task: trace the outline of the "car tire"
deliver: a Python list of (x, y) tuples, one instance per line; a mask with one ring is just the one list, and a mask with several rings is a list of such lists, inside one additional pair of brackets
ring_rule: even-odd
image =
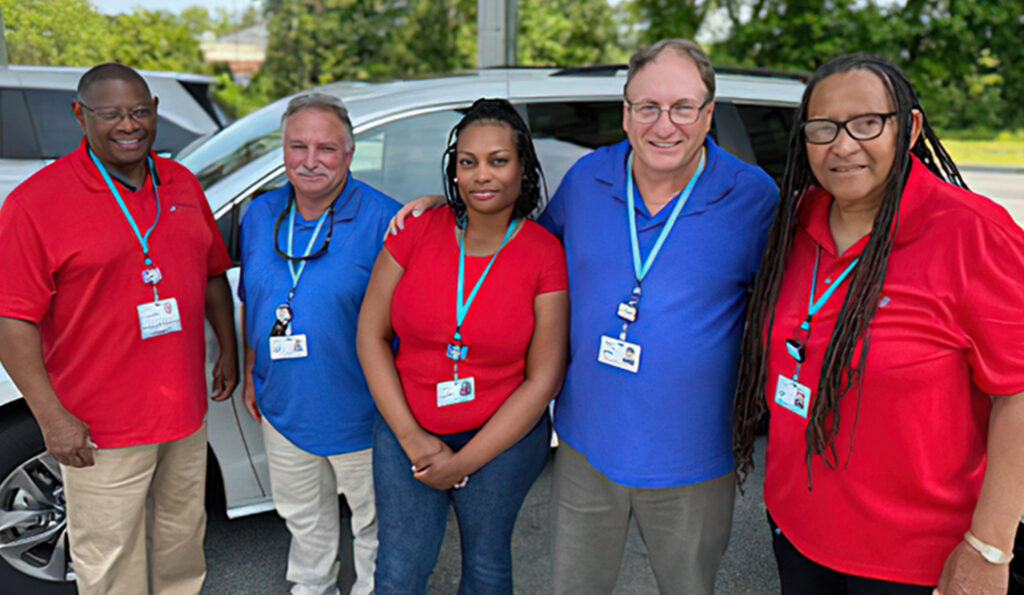
[(3, 593), (31, 593), (35, 595), (68, 595), (76, 592), (67, 547), (66, 521), (62, 483), (58, 463), (46, 452), (39, 428), (23, 403), (6, 406), (0, 417), (0, 586)]

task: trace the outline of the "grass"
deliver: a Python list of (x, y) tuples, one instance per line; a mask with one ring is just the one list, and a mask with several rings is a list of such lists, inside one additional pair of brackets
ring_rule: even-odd
[(983, 140), (950, 138), (950, 134), (944, 136), (940, 131), (939, 137), (955, 162), (962, 165), (984, 165), (1015, 166), (1024, 168), (1024, 136), (1021, 132), (1011, 133), (1001, 133), (992, 138)]

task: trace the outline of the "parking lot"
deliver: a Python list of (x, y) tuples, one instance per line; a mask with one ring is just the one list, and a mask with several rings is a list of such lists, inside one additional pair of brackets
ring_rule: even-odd
[[(211, 595), (247, 594), (256, 595), (285, 593), (288, 587), (284, 575), (288, 536), (283, 523), (274, 512), (228, 521), (221, 512), (211, 515), (207, 534), (208, 578), (204, 593)], [(756, 469), (749, 479), (745, 496), (737, 498), (730, 542), (716, 581), (716, 593), (727, 595), (750, 595), (778, 592), (778, 583), (761, 496), (763, 473), (764, 437), (758, 440)], [(551, 478), (550, 464), (533, 487), (520, 514), (514, 536), (515, 583), (517, 594), (542, 594), (551, 592), (550, 531), (548, 517), (550, 509)], [(646, 550), (636, 530), (632, 526), (615, 595), (634, 595), (658, 593), (646, 556)], [(459, 574), (459, 547), (454, 518), (449, 518), (449, 531), (428, 590), (433, 595), (457, 593)]]

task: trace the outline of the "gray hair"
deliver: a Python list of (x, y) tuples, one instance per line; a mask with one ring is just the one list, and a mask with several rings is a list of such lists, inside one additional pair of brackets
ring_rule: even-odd
[(624, 96), (630, 82), (639, 71), (665, 51), (670, 49), (682, 56), (688, 57), (693, 60), (696, 65), (702, 81), (707, 90), (706, 100), (713, 99), (715, 91), (715, 75), (713, 67), (707, 55), (699, 45), (691, 40), (679, 38), (667, 38), (642, 48), (632, 55), (629, 61), (629, 69), (623, 91)]
[(345, 132), (346, 150), (351, 150), (354, 144), (352, 125), (347, 109), (338, 97), (319, 92), (311, 92), (296, 96), (290, 100), (281, 118), (282, 131), (288, 118), (302, 110), (311, 109), (321, 110), (334, 114), (343, 125)]

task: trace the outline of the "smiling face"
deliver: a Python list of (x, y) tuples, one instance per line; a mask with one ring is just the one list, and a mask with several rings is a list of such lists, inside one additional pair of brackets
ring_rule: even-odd
[(515, 143), (514, 131), (509, 126), (497, 123), (481, 122), (470, 125), (459, 133), (456, 154), (456, 174), (459, 193), (467, 208), (467, 213), (495, 214), (506, 212), (510, 215), (520, 194), (523, 173)]
[[(714, 101), (710, 101), (699, 113), (695, 122), (683, 125), (673, 124), (667, 112), (662, 112), (655, 122), (646, 124), (636, 122), (625, 103), (623, 110), (623, 128), (627, 135), (634, 153), (634, 174), (639, 178), (650, 175), (661, 176), (668, 175), (688, 178), (696, 168), (699, 153), (711, 125)], [(626, 99), (632, 103), (653, 103), (665, 108), (680, 104), (699, 106), (704, 103), (708, 93), (696, 64), (691, 58), (671, 49), (666, 49), (634, 75), (626, 90)]]
[[(840, 130), (837, 137), (830, 143), (822, 145), (806, 143), (807, 156), (810, 167), (819, 184), (837, 200), (845, 204), (876, 208), (881, 204), (885, 181), (894, 164), (898, 127), (894, 118), (888, 118), (881, 135), (873, 139), (862, 141), (855, 140), (844, 130)], [(874, 113), (886, 114), (894, 110), (890, 94), (883, 80), (873, 72), (858, 69), (832, 75), (821, 80), (812, 91), (807, 110), (807, 119), (824, 118), (841, 121), (865, 114)]]
[(330, 111), (314, 108), (307, 108), (294, 113), (285, 122), (282, 129), (284, 160), (287, 176), (295, 190), (297, 200), (313, 205), (323, 206), (338, 197), (346, 181), (354, 150), (348, 143), (347, 129), (338, 117)]
[[(89, 146), (103, 164), (127, 177), (132, 177), (137, 168), (142, 167), (156, 135), (156, 111), (157, 101), (141, 83), (114, 78), (95, 81), (80, 100), (72, 101), (72, 109), (86, 135)], [(136, 119), (126, 114), (141, 108), (151, 108), (151, 117)], [(97, 115), (118, 110), (125, 115), (116, 121), (105, 120)]]

